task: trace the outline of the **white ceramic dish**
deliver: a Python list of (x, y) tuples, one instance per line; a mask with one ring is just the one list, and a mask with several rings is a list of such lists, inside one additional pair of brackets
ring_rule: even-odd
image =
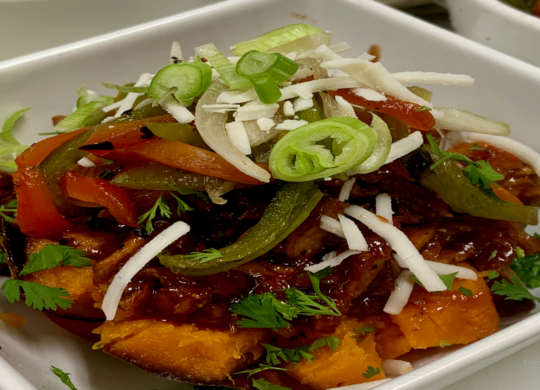
[[(470, 74), (478, 80), (476, 87), (468, 90), (455, 87), (433, 88), (437, 105), (466, 108), (485, 116), (513, 124), (514, 137), (540, 151), (540, 139), (530, 136), (537, 126), (537, 97), (540, 92), (540, 69), (534, 67), (435, 27), (370, 0), (233, 0), (55, 49), (0, 63), (0, 121), (16, 108), (32, 107), (18, 135), (23, 142), (35, 142), (38, 132), (51, 131), (50, 119), (52, 115), (70, 112), (75, 102), (75, 90), (83, 84), (96, 89), (99, 81), (122, 83), (131, 81), (143, 72), (154, 72), (166, 63), (171, 39), (180, 40), (185, 49), (208, 42), (213, 42), (225, 51), (231, 44), (283, 25), (297, 22), (299, 13), (316, 25), (334, 32), (336, 42), (346, 40), (355, 46), (354, 54), (360, 54), (373, 42), (383, 47), (383, 61), (390, 70), (427, 70)], [(70, 373), (79, 390), (148, 389), (173, 390), (184, 386), (145, 374), (131, 366), (89, 348), (89, 344), (72, 336), (52, 323), (41, 313), (33, 312), (22, 304), (10, 305), (0, 297), (0, 310), (24, 314), (30, 319), (22, 330), (12, 329), (0, 322), (0, 390), (35, 390), (63, 388), (50, 370), (51, 363)], [(415, 362), (416, 370), (381, 386), (379, 390), (437, 390), (540, 339), (540, 314), (532, 314), (518, 323), (474, 344), (460, 349), (450, 348), (435, 355), (419, 357)]]
[(540, 18), (531, 15), (514, 8), (498, 0), (445, 0), (449, 10), (453, 27), (459, 34), (490, 47), (506, 53), (540, 67)]

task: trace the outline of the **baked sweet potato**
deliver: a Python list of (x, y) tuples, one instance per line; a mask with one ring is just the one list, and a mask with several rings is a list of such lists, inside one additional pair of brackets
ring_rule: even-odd
[(171, 379), (186, 381), (192, 383), (209, 384), (224, 380), (231, 374), (255, 362), (265, 350), (260, 344), (265, 341), (266, 331), (257, 329), (247, 329), (234, 331), (226, 330), (202, 329), (190, 324), (179, 325), (148, 319), (118, 322), (106, 322), (94, 332), (101, 334), (101, 341), (105, 352), (131, 363), (144, 370)]

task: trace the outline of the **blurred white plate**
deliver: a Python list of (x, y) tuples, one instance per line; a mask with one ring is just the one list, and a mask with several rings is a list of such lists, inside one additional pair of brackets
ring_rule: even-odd
[[(278, 27), (301, 20), (332, 31), (335, 35), (335, 42), (346, 40), (354, 46), (353, 55), (360, 55), (372, 42), (382, 46), (383, 63), (392, 71), (414, 70), (465, 73), (475, 77), (477, 84), (472, 90), (455, 87), (434, 87), (436, 105), (464, 108), (494, 119), (510, 123), (514, 130), (514, 137), (540, 151), (540, 138), (531, 136), (537, 129), (537, 98), (540, 93), (540, 69), (534, 67), (418, 20), (371, 0), (232, 0), (47, 51), (0, 63), (0, 121), (16, 108), (31, 107), (18, 136), (25, 144), (39, 140), (37, 133), (51, 130), (50, 118), (54, 115), (68, 113), (72, 110), (76, 97), (75, 91), (82, 85), (99, 90), (98, 81), (122, 84), (132, 81), (144, 72), (154, 72), (166, 64), (171, 40), (180, 40), (187, 55), (189, 48), (213, 41), (225, 52), (233, 44)], [(178, 384), (147, 375), (124, 363), (91, 349), (89, 343), (77, 339), (50, 322), (43, 314), (31, 311), (22, 304), (10, 305), (0, 297), (0, 310), (24, 314), (30, 319), (22, 330), (11, 329), (0, 322), (0, 390), (62, 389), (62, 385), (50, 371), (51, 363), (70, 373), (79, 390), (156, 389), (164, 390), (180, 388)], [(438, 390), (500, 359), (540, 338), (540, 314), (533, 314), (518, 323), (474, 344), (459, 349), (451, 348), (414, 362), (417, 369), (382, 386), (379, 390)]]

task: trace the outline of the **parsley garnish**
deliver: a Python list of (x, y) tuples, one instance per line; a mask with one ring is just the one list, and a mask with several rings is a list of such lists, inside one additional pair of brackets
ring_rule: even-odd
[(491, 289), (494, 294), (506, 296), (505, 300), (516, 300), (520, 301), (524, 299), (531, 299), (540, 302), (540, 298), (532, 295), (521, 282), (517, 274), (513, 274), (512, 276), (512, 280), (511, 284), (508, 280), (504, 279), (503, 278), (502, 282), (497, 281), (496, 280)]
[(480, 147), (478, 143), (475, 143), (475, 144), (468, 148), (468, 150), (474, 150), (472, 151), (479, 150), (484, 150), (487, 148)]
[(59, 377), (62, 382), (72, 390), (76, 390), (78, 389), (74, 386), (69, 377), (71, 374), (63, 372), (62, 370), (54, 366), (50, 366), (54, 374)]
[(458, 292), (462, 293), (464, 296), (468, 297), (473, 295), (472, 291), (468, 289), (461, 286), (460, 288), (459, 286)]
[(441, 348), (443, 348), (447, 347), (451, 345), (448, 341), (441, 341), (439, 344)]
[(253, 382), (253, 387), (254, 387), (260, 390), (292, 390), (289, 388), (285, 387), (271, 383), (262, 378), (260, 379), (254, 379)]
[(513, 262), (510, 266), (517, 274), (527, 287), (531, 289), (535, 288), (540, 287), (540, 253), (530, 255), (526, 255), (520, 256), (516, 247), (516, 252), (518, 255), (514, 263)]
[(218, 250), (214, 248), (211, 248), (203, 250), (203, 252), (192, 252), (184, 257), (190, 258), (194, 260), (199, 260), (200, 263), (204, 263), (215, 259), (223, 257), (223, 254)]
[(415, 112), (421, 112), (428, 111), (432, 111), (431, 107), (423, 106), (417, 109), (415, 109)]
[(233, 375), (243, 374), (247, 373), (248, 374), (248, 378), (257, 373), (263, 371), (272, 369), (273, 370), (287, 371), (287, 369), (279, 367), (270, 366), (270, 365), (261, 364), (260, 366), (254, 369), (241, 371), (239, 372), (234, 373)]
[(493, 270), (489, 271), (488, 276), (487, 274), (488, 280), (496, 279), (495, 278), (499, 277), (499, 273), (497, 272), (498, 271)]
[(497, 250), (493, 250), (495, 251), (492, 251), (488, 259), (488, 261), (492, 260), (497, 255), (498, 251)]
[(315, 341), (309, 348), (309, 352), (312, 352), (322, 347), (327, 346), (333, 351), (337, 350), (340, 346), (342, 341), (338, 338), (331, 336), (327, 336), (329, 337), (322, 338)]
[(158, 210), (158, 208), (161, 216), (166, 218), (170, 218), (172, 214), (170, 208), (167, 203), (163, 199), (163, 192), (150, 210), (140, 216), (138, 220), (138, 224), (142, 224), (146, 220), (145, 230), (150, 235), (153, 231), (153, 226), (152, 222), (155, 217)]
[(168, 188), (181, 194), (182, 195), (195, 195), (201, 199), (207, 201), (209, 200), (208, 196), (203, 192), (199, 191), (182, 188), (179, 188), (172, 185), (168, 185)]
[[(370, 326), (364, 326), (364, 327), (357, 329), (354, 330), (354, 332), (359, 334), (360, 336), (364, 336), (368, 333), (375, 333), (377, 330), (377, 328)], [(357, 334), (355, 337), (357, 340), (358, 341), (362, 341), (362, 340)]]
[(463, 155), (446, 151), (442, 151), (438, 146), (431, 135), (426, 135), (431, 148), (434, 153), (442, 157), (442, 158), (430, 167), (432, 170), (447, 160), (450, 160), (460, 162), (467, 166), (462, 170), (465, 175), (473, 185), (478, 185), (480, 189), (489, 194), (492, 194), (491, 184), (497, 185), (496, 181), (503, 180), (505, 177), (494, 170), (487, 161), (482, 160), (474, 161)]
[(179, 215), (183, 212), (193, 211), (194, 209), (186, 203), (178, 196), (171, 192), (170, 193), (172, 197), (176, 200), (178, 205), (177, 210), (177, 214)]
[[(453, 282), (458, 272), (457, 272), (445, 275), (438, 275), (439, 277), (443, 282), (447, 288), (448, 290), (452, 291)], [(410, 275), (409, 279), (420, 286), (425, 288), (424, 286), (415, 275)]]
[(68, 246), (52, 244), (46, 246), (38, 252), (29, 255), (29, 261), (20, 273), (20, 275), (24, 275), (43, 270), (54, 268), (60, 266), (66, 266), (70, 265), (75, 267), (92, 266), (84, 251), (73, 248)]
[(11, 279), (5, 281), (1, 288), (5, 297), (7, 298), (10, 303), (20, 300), (21, 296), (20, 291), (20, 287), (24, 290), (26, 297), (26, 305), (40, 311), (44, 308), (50, 310), (56, 310), (57, 306), (63, 309), (71, 308), (73, 301), (66, 299), (70, 296), (67, 290), (64, 289), (51, 287), (36, 283), (19, 280)]
[[(8, 222), (13, 222), (15, 219), (17, 215), (18, 200), (17, 199), (13, 199), (5, 205), (1, 205), (0, 208), (0, 216), (6, 220)], [(5, 213), (13, 213), (12, 216), (9, 216)]]
[(311, 346), (305, 345), (301, 345), (293, 349), (276, 347), (268, 344), (262, 344), (266, 350), (266, 361), (268, 365), (279, 365), (283, 362), (291, 362), (295, 364), (299, 362), (303, 358), (309, 362), (315, 359), (315, 356), (311, 353), (318, 349), (327, 346), (333, 351), (337, 350), (341, 344), (341, 339), (332, 336), (328, 336), (314, 341)]
[(367, 372), (362, 374), (364, 377), (368, 379), (380, 373), (380, 368), (375, 368), (371, 366), (368, 366)]

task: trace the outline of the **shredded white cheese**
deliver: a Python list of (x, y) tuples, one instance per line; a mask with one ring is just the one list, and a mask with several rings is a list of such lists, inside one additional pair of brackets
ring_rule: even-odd
[(135, 105), (135, 109), (138, 109), (149, 105), (153, 103), (154, 101), (154, 99), (149, 98), (147, 99), (146, 99), (141, 102), (136, 106)]
[(273, 118), (279, 108), (279, 104), (265, 104), (254, 102), (250, 102), (241, 107), (237, 109), (237, 115), (235, 118), (236, 121), (243, 121), (256, 120), (260, 118)]
[(312, 98), (306, 99), (299, 97), (293, 102), (294, 111), (297, 112), (305, 110), (314, 106), (313, 100)]
[(361, 253), (361, 251), (353, 250), (348, 250), (334, 257), (330, 258), (323, 258), (323, 261), (320, 263), (306, 267), (304, 270), (309, 271), (314, 273), (319, 271), (328, 267), (335, 267), (339, 265), (347, 258), (354, 255)]
[(342, 238), (346, 238), (341, 225), (340, 221), (326, 215), (321, 215), (320, 221), (320, 225), (321, 229), (336, 235)]
[(457, 272), (456, 278), (477, 281), (478, 277), (477, 273), (471, 269), (454, 265), (431, 261), (425, 260), (428, 264), (437, 274), (441, 275), (445, 275)]
[(367, 100), (372, 101), (386, 101), (387, 97), (380, 93), (370, 88), (357, 88), (350, 91), (354, 94)]
[(346, 202), (349, 198), (353, 187), (356, 180), (357, 179), (353, 177), (344, 182), (344, 183), (340, 191), (339, 198), (338, 196), (339, 201), (344, 202)]
[(102, 308), (108, 321), (112, 321), (116, 314), (121, 297), (125, 289), (133, 277), (150, 261), (174, 241), (188, 233), (191, 228), (184, 221), (178, 221), (159, 234), (152, 240), (143, 247), (133, 256), (126, 263), (115, 276), (108, 289), (103, 301)]
[(474, 79), (468, 75), (458, 74), (427, 72), (422, 72), (416, 71), (414, 72), (406, 72), (392, 73), (392, 76), (402, 84), (435, 84), (455, 86), (474, 86)]
[(392, 200), (389, 194), (385, 193), (377, 195), (375, 200), (376, 202), (376, 214), (386, 219), (389, 223), (393, 225), (393, 221), (392, 214), (393, 216), (392, 204)]
[(387, 159), (384, 164), (390, 163), (402, 157), (419, 148), (423, 143), (423, 138), (421, 132), (417, 131), (402, 139), (393, 143), (391, 146), (390, 152)]
[(86, 157), (82, 157), (78, 162), (78, 165), (88, 168), (90, 167), (94, 167), (95, 165), (95, 163), (91, 161), (91, 160)]
[(295, 115), (294, 107), (291, 101), (285, 101), (283, 105), (283, 111), (285, 116), (291, 117)]
[(170, 53), (170, 64), (178, 63), (183, 61), (183, 58), (181, 46), (179, 42), (173, 40)]
[(251, 154), (251, 148), (248, 136), (244, 124), (241, 122), (231, 122), (225, 124), (227, 134), (233, 145), (238, 148), (242, 154), (247, 155)]
[[(125, 111), (132, 109), (136, 99), (142, 94), (138, 93), (128, 93), (128, 94), (122, 101), (122, 102), (114, 116), (116, 118), (120, 117)], [(154, 76), (153, 74), (145, 73), (140, 76), (138, 80), (134, 86), (139, 87), (149, 86)]]
[(113, 103), (110, 105), (103, 108), (102, 107), (102, 111), (106, 113), (111, 111), (115, 109), (120, 107), (122, 104), (123, 100), (120, 100), (120, 101)]
[(341, 112), (344, 116), (352, 117), (353, 118), (357, 118), (353, 106), (346, 100), (342, 97), (340, 96), (336, 96), (335, 99), (338, 106)]
[(179, 122), (177, 123), (189, 123), (195, 120), (195, 116), (185, 107), (180, 104), (174, 97), (170, 96), (164, 99), (160, 103), (161, 107), (170, 114), (173, 115), (171, 116)]
[(403, 375), (413, 370), (412, 364), (406, 361), (393, 359), (382, 359), (382, 366), (383, 370), (386, 375)]
[(336, 53), (341, 53), (349, 50), (353, 47), (346, 42), (340, 42), (340, 43), (330, 46), (330, 49)]
[(225, 113), (231, 111), (236, 111), (241, 106), (238, 104), (209, 104), (205, 105), (202, 105), (202, 108), (208, 111), (220, 113)]
[(291, 52), (287, 54), (285, 54), (285, 58), (286, 57), (293, 61), (296, 59), (297, 55), (297, 51), (293, 51), (295, 52)]
[(364, 236), (356, 224), (351, 220), (342, 215), (338, 215), (339, 221), (348, 244), (349, 250), (368, 251), (368, 245), (366, 241)]
[(257, 124), (262, 131), (270, 131), (275, 125), (275, 123), (273, 119), (267, 118), (260, 118), (257, 120)]
[(395, 287), (390, 296), (383, 310), (384, 312), (392, 315), (396, 315), (400, 314), (407, 303), (413, 290), (414, 284), (409, 278), (413, 275), (412, 272), (406, 270), (401, 272), (395, 283)]
[(374, 232), (386, 240), (391, 247), (425, 287), (429, 292), (438, 291), (443, 291), (447, 289), (445, 285), (435, 272), (426, 262), (414, 245), (403, 232), (387, 222), (383, 222), (379, 217), (367, 210), (359, 206), (354, 205), (346, 208), (345, 213), (361, 222)]
[(277, 125), (276, 125), (275, 129), (280, 130), (293, 130), (300, 127), (305, 125), (309, 123), (308, 122), (304, 120), (285, 120), (285, 121)]

